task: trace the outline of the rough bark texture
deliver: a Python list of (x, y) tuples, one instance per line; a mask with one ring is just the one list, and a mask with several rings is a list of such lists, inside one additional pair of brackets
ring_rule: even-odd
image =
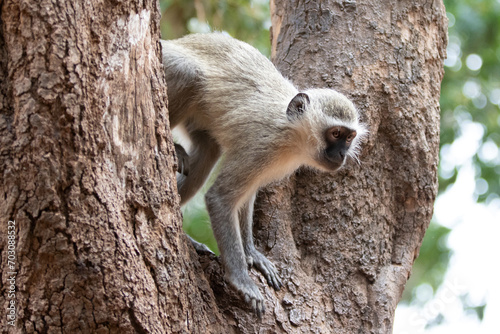
[[(272, 13), (273, 59), (282, 72), (301, 86), (333, 87), (353, 98), (371, 132), (361, 155), (362, 165), (351, 164), (334, 176), (303, 170), (295, 176), (260, 193), (254, 232), (258, 247), (277, 265), (286, 285), (278, 293), (269, 288), (261, 275), (251, 270), (266, 298), (267, 313), (260, 322), (223, 281), (219, 261), (209, 256), (197, 257), (182, 235), (176, 191), (173, 154), (166, 107), (166, 89), (159, 56), (158, 34), (159, 10), (153, 1), (0, 0), (0, 197), (1, 332), (132, 333), (391, 333), (394, 312), (431, 215), (436, 191), (439, 126), (439, 85), (442, 79), (446, 32), (444, 9), (441, 1), (371, 1), (364, 3), (353, 1), (302, 2), (277, 0), (271, 3)], [(9, 266), (8, 221), (15, 221), (15, 257), (13, 270)], [(12, 281), (15, 287), (16, 316), (13, 327), (6, 322)]]
[[(210, 288), (183, 235), (175, 180), (173, 148), (168, 124), (166, 86), (160, 61), (159, 34), (159, 9), (156, 1), (110, 1), (6, 0), (1, 2), (0, 47), (0, 174), (1, 270), (0, 323), (2, 332), (33, 333), (156, 333), (203, 332), (221, 322)], [(15, 220), (16, 239), (15, 270), (8, 270), (7, 223)], [(8, 304), (13, 299), (16, 303), (14, 327), (7, 323)], [(12, 275), (15, 283), (15, 299), (8, 296)]]

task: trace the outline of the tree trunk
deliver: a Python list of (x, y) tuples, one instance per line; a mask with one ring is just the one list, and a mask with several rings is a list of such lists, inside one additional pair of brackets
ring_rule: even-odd
[(254, 232), (258, 246), (278, 266), (286, 286), (275, 293), (254, 269), (251, 274), (265, 295), (267, 312), (260, 322), (223, 281), (220, 263), (211, 256), (198, 257), (183, 237), (175, 179), (175, 165), (166, 107), (166, 92), (158, 42), (159, 9), (155, 1), (60, 1), (0, 0), (0, 155), (1, 285), (1, 332), (136, 333), (390, 333), (394, 312), (431, 215), (436, 191), (439, 130), (439, 86), (442, 77), (446, 32), (444, 9), (441, 2), (375, 2), (364, 4), (351, 1), (301, 3), (277, 0), (272, 3), (273, 58), (279, 69), (301, 87), (332, 87), (353, 98), (371, 131), (362, 153), (360, 166), (352, 162), (334, 176), (304, 169), (290, 179), (265, 189), (259, 195)]
[[(1, 2), (0, 49), (0, 89), (1, 175), (0, 194), (2, 294), (0, 298), (1, 331), (23, 333), (154, 333), (205, 332), (222, 322), (216, 310), (213, 294), (183, 235), (175, 177), (174, 151), (168, 124), (166, 86), (160, 58), (159, 33), (159, 9), (156, 1), (94, 1), (6, 0)], [(12, 239), (7, 226), (9, 220), (15, 234)]]

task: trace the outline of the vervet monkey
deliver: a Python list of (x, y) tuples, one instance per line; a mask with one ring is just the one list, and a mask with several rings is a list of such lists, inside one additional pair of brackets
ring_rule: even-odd
[(301, 92), (280, 74), (271, 62), (252, 46), (221, 33), (193, 34), (176, 40), (161, 41), (168, 91), (170, 123), (172, 128), (180, 126), (185, 129), (192, 143), (189, 157), (179, 144), (175, 146), (180, 162), (179, 171), (186, 172), (177, 181), (182, 206), (202, 187), (215, 163), (224, 154), (219, 173), (214, 183), (208, 191), (205, 198), (214, 233), (225, 269), (225, 277), (232, 286), (243, 295), (245, 300), (260, 317), (265, 310), (263, 296), (248, 274), (248, 267), (253, 265), (263, 274), (269, 285), (278, 291), (282, 284), (276, 268), (268, 259), (255, 248), (252, 235), (252, 223), (254, 202), (257, 190), (272, 181), (280, 179), (290, 174), (302, 165), (308, 165), (324, 171), (334, 171), (343, 166), (347, 156), (357, 159), (360, 140), (367, 132), (353, 103), (343, 95), (331, 89), (309, 89)]

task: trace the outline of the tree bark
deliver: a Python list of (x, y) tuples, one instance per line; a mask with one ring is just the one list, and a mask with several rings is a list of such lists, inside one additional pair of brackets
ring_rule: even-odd
[[(216, 309), (212, 292), (181, 230), (181, 218), (175, 179), (174, 151), (168, 122), (166, 86), (160, 58), (159, 33), (159, 9), (156, 1), (96, 1), (6, 0), (1, 3), (0, 42), (1, 170), (0, 195), (2, 199), (0, 210), (1, 229), (0, 238), (2, 289), (0, 300), (1, 331), (21, 333), (159, 333), (202, 332), (220, 327), (221, 318)], [(15, 222), (15, 238), (8, 239), (8, 221)], [(15, 301), (14, 312), (7, 307)], [(16, 296), (8, 295), (12, 288)]]
[[(391, 333), (394, 312), (431, 215), (436, 192), (439, 131), (439, 93), (446, 40), (445, 14), (441, 1), (361, 3), (354, 1), (301, 2), (276, 0), (271, 3), (273, 58), (279, 69), (301, 87), (333, 87), (354, 99), (371, 131), (361, 156), (361, 165), (351, 163), (333, 176), (303, 169), (296, 176), (259, 192), (254, 233), (257, 245), (278, 267), (286, 286), (276, 293), (254, 269), (251, 274), (265, 296), (267, 312), (260, 322), (224, 282), (219, 261), (211, 256), (197, 257), (183, 235), (175, 179), (175, 164), (166, 108), (167, 98), (158, 42), (159, 9), (154, 1), (6, 0), (0, 3), (0, 173), (0, 204), (1, 332), (144, 333)], [(16, 303), (12, 325), (8, 321), (12, 299)]]

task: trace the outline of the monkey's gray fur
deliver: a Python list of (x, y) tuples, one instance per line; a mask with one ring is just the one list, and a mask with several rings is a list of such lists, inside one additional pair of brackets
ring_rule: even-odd
[(282, 284), (275, 266), (255, 248), (252, 235), (252, 219), (255, 195), (259, 187), (290, 174), (302, 165), (309, 165), (325, 171), (334, 171), (344, 164), (346, 155), (356, 158), (360, 140), (366, 133), (365, 127), (359, 122), (359, 115), (351, 101), (343, 95), (331, 89), (310, 89), (301, 93), (277, 71), (271, 62), (254, 48), (247, 44), (220, 33), (189, 35), (177, 40), (162, 41), (163, 60), (168, 88), (170, 123), (172, 128), (183, 125), (191, 140), (192, 148), (188, 157), (181, 147), (176, 147), (183, 169), (189, 172), (177, 179), (182, 206), (200, 189), (218, 159), (224, 154), (220, 172), (205, 198), (215, 237), (217, 241), (228, 282), (244, 296), (245, 300), (260, 316), (264, 311), (264, 299), (255, 283), (249, 277), (248, 266), (255, 266), (264, 276), (272, 287), (279, 289)]

